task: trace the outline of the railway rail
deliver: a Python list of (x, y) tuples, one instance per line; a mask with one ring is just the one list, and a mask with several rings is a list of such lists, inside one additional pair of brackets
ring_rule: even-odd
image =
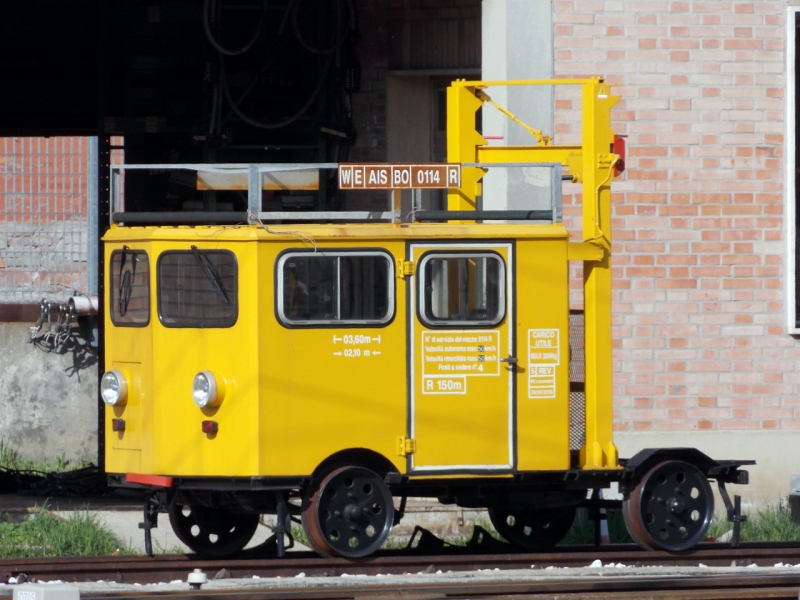
[[(743, 543), (737, 548), (717, 543), (701, 544), (696, 550), (678, 555), (657, 551), (645, 551), (632, 544), (598, 548), (581, 546), (560, 547), (558, 552), (536, 553), (479, 554), (451, 549), (446, 553), (433, 555), (404, 555), (394, 552), (385, 552), (360, 561), (322, 558), (311, 552), (296, 552), (283, 559), (241, 555), (232, 559), (207, 559), (186, 555), (94, 557), (84, 558), (0, 559), (0, 582), (6, 582), (12, 577), (30, 581), (45, 581), (60, 580), (66, 582), (105, 581), (142, 584), (186, 580), (187, 573), (199, 568), (211, 579), (220, 573), (224, 578), (281, 577), (296, 577), (302, 573), (308, 577), (339, 577), (344, 574), (350, 575), (407, 574), (487, 570), (542, 569), (549, 567), (589, 567), (596, 559), (607, 565), (611, 563), (635, 567), (696, 567), (702, 565), (709, 567), (753, 566), (772, 567), (779, 563), (790, 565), (800, 564), (800, 543)], [(800, 567), (796, 575), (800, 583)]]
[[(422, 585), (341, 587), (322, 589), (307, 588), (287, 590), (261, 589), (241, 591), (227, 590), (212, 594), (178, 593), (170, 592), (170, 597), (182, 600), (241, 600), (253, 598), (275, 600), (305, 598), (322, 599), (333, 598), (342, 599), (379, 598), (383, 600), (401, 599), (406, 600), (422, 600), (497, 597), (521, 599), (534, 598), (538, 600), (567, 600), (572, 599), (593, 600), (637, 598), (670, 599), (678, 600), (702, 598), (706, 600), (726, 599), (741, 600), (755, 598), (796, 599), (800, 576), (781, 575), (769, 577), (759, 576), (692, 578), (668, 578), (630, 579), (613, 581), (531, 582), (503, 582), (479, 584), (430, 584)], [(149, 598), (153, 595), (138, 593), (114, 594), (113, 595), (89, 594), (84, 597), (100, 600), (107, 598), (132, 600)]]
[(580, 577), (564, 579), (471, 581), (463, 579), (452, 581), (435, 580), (423, 583), (402, 581), (383, 584), (319, 586), (305, 585), (286, 587), (272, 587), (266, 584), (244, 588), (229, 588), (198, 592), (193, 590), (181, 591), (145, 592), (141, 590), (84, 590), (81, 597), (96, 600), (144, 600), (167, 595), (172, 599), (185, 600), (242, 600), (317, 599), (321, 600), (334, 598), (338, 600), (369, 598), (385, 600), (421, 600), (474, 598), (491, 598), (553, 600), (577, 599), (588, 600), (643, 598), (666, 600), (702, 599), (706, 600), (727, 599), (741, 600), (754, 598), (796, 599), (800, 588), (800, 573), (756, 573), (728, 575), (692, 576), (596, 577)]

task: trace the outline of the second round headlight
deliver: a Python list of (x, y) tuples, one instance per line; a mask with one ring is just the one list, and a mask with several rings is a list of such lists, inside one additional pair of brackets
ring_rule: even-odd
[(126, 379), (122, 372), (114, 369), (106, 372), (101, 379), (100, 388), (102, 398), (105, 404), (109, 406), (117, 406), (125, 404), (127, 397), (127, 384)]
[(224, 386), (218, 385), (217, 379), (211, 371), (201, 371), (195, 375), (192, 387), (192, 396), (195, 403), (200, 409), (217, 406), (221, 402), (224, 390)]

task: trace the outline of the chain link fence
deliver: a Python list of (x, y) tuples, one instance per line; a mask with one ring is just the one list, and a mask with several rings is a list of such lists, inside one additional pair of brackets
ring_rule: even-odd
[(27, 138), (2, 138), (2, 152), (0, 156), (0, 297), (0, 303), (37, 303), (44, 297), (61, 303), (77, 292), (86, 293), (88, 284), (88, 224), (87, 205), (89, 145), (88, 138), (74, 137)]

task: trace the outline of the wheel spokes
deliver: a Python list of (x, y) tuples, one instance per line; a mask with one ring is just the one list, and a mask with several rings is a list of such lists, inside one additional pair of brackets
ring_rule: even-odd
[[(695, 486), (691, 476), (687, 477), (684, 469), (670, 474), (662, 480), (658, 480), (653, 488), (651, 498), (647, 504), (648, 512), (645, 518), (651, 535), (656, 536), (663, 541), (672, 542), (679, 542), (697, 533), (704, 525), (702, 518), (706, 509), (707, 500), (699, 492), (699, 488)], [(693, 492), (697, 495), (692, 498)]]
[(345, 473), (331, 480), (320, 502), (320, 512), (325, 517), (321, 521), (329, 542), (340, 551), (357, 550), (369, 543), (381, 532), (384, 511), (377, 497), (373, 482), (363, 476), (357, 477)]
[(350, 557), (366, 556), (379, 548), (387, 536), (393, 521), (394, 510), (390, 493), (381, 479), (372, 471), (355, 467), (342, 467), (325, 476), (308, 500), (303, 522), (312, 545), (322, 554)]
[(654, 466), (634, 488), (624, 508), (625, 519), (631, 534), (639, 543), (649, 548), (676, 551), (687, 550), (702, 540), (711, 522), (714, 501), (710, 486), (705, 475), (693, 465), (680, 461), (667, 461)]
[(169, 518), (176, 536), (185, 544), (196, 553), (217, 557), (225, 556), (239, 551), (249, 542), (258, 526), (259, 515), (255, 514), (234, 513), (225, 510), (194, 506), (179, 505), (173, 501), (168, 508)]

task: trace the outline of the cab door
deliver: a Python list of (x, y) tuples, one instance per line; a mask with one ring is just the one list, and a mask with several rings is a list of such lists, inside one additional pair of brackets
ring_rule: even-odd
[(478, 244), (464, 243), (411, 243), (407, 256), (414, 266), (409, 287), (409, 436), (413, 442), (408, 449), (409, 471), (413, 473), (453, 473), (508, 472), (514, 468), (515, 344), (513, 322), (513, 245), (509, 243)]
[[(121, 373), (125, 379), (127, 390), (127, 401), (114, 406), (105, 406), (105, 459), (106, 469), (108, 473), (142, 472), (143, 436), (152, 395), (152, 378), (153, 362), (152, 358), (151, 273), (151, 260), (148, 246), (142, 247), (132, 242), (133, 249), (127, 245), (108, 245), (106, 249), (107, 280), (106, 291), (105, 353), (105, 367), (107, 371), (115, 370)], [(125, 424), (121, 429), (115, 422)]]

